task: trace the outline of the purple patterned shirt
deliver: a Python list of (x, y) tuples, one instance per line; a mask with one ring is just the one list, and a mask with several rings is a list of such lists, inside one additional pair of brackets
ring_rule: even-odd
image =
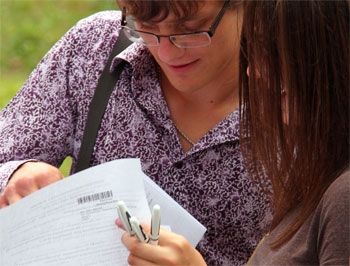
[[(267, 229), (271, 218), (268, 200), (262, 193), (258, 186), (252, 184), (243, 164), (239, 147), (238, 131), (239, 119), (238, 109), (218, 124), (187, 152), (183, 151), (158, 81), (154, 59), (144, 46), (133, 44), (114, 59), (112, 68), (116, 66), (121, 59), (128, 62), (112, 94), (102, 121), (93, 154), (93, 165), (119, 158), (141, 158), (143, 171), (202, 223), (208, 228), (204, 238), (197, 247), (209, 265), (240, 265), (244, 264)], [(100, 75), (120, 31), (120, 11), (105, 11), (94, 15), (81, 21), (59, 40), (40, 62), (17, 95), (12, 100), (0, 113), (0, 189), (3, 190), (11, 173), (26, 160), (33, 159), (47, 162), (58, 167), (67, 156), (72, 156), (74, 169), (80, 146), (89, 106)]]

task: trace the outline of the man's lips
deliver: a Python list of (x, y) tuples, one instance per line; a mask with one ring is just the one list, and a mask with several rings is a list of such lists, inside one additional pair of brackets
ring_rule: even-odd
[(182, 72), (187, 71), (191, 68), (196, 64), (197, 60), (186, 64), (172, 65), (168, 65), (169, 69), (176, 72)]

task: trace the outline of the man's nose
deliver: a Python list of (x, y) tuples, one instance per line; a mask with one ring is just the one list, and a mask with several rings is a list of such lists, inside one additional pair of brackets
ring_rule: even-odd
[(185, 50), (184, 48), (180, 48), (173, 44), (170, 39), (169, 37), (160, 37), (159, 41), (158, 52), (158, 56), (162, 61), (166, 62), (170, 62), (172, 59), (180, 57), (184, 54)]

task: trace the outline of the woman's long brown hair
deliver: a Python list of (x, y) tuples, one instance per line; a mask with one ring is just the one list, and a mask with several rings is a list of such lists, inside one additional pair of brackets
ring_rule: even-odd
[[(243, 154), (248, 168), (254, 176), (268, 176), (271, 180), (274, 190), (274, 217), (271, 228), (275, 228), (290, 210), (300, 208), (299, 215), (292, 224), (272, 246), (277, 247), (290, 239), (315, 209), (328, 186), (343, 172), (349, 167), (349, 17), (349, 0), (329, 1), (310, 0), (306, 1), (270, 0), (272, 1), (245, 1), (244, 20), (242, 32), (242, 49), (240, 66), (241, 125), (241, 142)], [(246, 71), (249, 65), (249, 76)]]

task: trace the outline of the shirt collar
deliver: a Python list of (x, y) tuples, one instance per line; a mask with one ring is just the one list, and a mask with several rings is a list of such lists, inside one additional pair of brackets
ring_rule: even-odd
[(139, 67), (138, 65), (140, 61), (149, 61), (153, 59), (151, 55), (146, 47), (142, 45), (134, 43), (133, 43), (116, 56), (114, 58), (111, 65), (110, 72), (114, 71), (115, 68), (123, 61), (125, 61), (129, 63), (133, 69), (138, 69)]

